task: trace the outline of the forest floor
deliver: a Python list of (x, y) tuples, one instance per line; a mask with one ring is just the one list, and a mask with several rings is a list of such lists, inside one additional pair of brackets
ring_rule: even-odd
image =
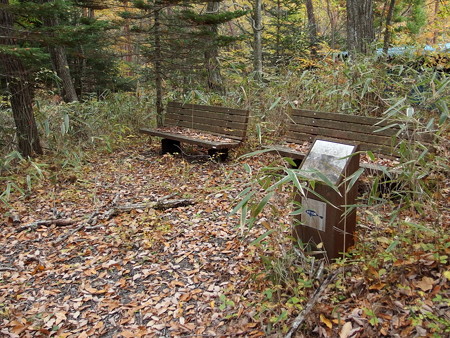
[[(256, 172), (276, 158), (266, 154), (256, 158), (236, 159), (220, 164), (205, 160), (187, 161), (179, 157), (158, 155), (158, 145), (136, 140), (126, 149), (112, 153), (92, 153), (84, 164), (71, 169), (54, 163), (45, 167), (44, 178), (34, 183), (32, 192), (24, 196), (14, 195), (8, 207), (0, 206), (0, 212), (6, 216), (0, 220), (0, 335), (8, 337), (32, 337), (43, 336), (66, 337), (223, 336), (283, 336), (321, 282), (302, 274), (297, 281), (297, 286), (287, 285), (288, 280), (274, 281), (275, 262), (270, 270), (262, 257), (271, 254), (249, 244), (274, 222), (287, 236), (290, 224), (290, 192), (281, 192), (274, 203), (279, 212), (277, 219), (266, 216), (250, 231), (239, 228), (240, 216), (229, 214), (239, 201), (238, 195), (249, 185), (252, 178), (243, 168), (244, 162)], [(445, 189), (439, 196), (440, 216), (428, 221), (440, 223), (432, 229), (419, 228), (424, 215), (409, 214), (395, 229), (387, 225), (392, 206), (385, 205), (368, 208), (359, 215), (358, 237), (361, 241), (358, 254), (345, 263), (345, 272), (332, 282), (298, 331), (297, 336), (350, 337), (379, 336), (444, 336), (450, 333), (450, 275), (448, 232), (450, 191)], [(151, 203), (163, 199), (187, 199), (194, 204), (159, 210), (151, 207)], [(283, 250), (265, 248), (275, 254)]]

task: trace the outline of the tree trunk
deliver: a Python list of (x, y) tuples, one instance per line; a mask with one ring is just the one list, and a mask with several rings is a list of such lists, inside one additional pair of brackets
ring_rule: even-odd
[(386, 18), (385, 29), (383, 45), (383, 54), (388, 55), (388, 51), (391, 38), (391, 28), (393, 13), (394, 12), (395, 0), (390, 0), (388, 11)]
[(330, 47), (333, 49), (334, 49), (336, 44), (337, 26), (337, 22), (335, 14), (334, 15), (333, 10), (331, 7), (330, 0), (327, 0), (326, 2), (326, 6), (328, 17), (330, 21), (331, 37), (331, 43)]
[[(208, 45), (204, 54), (205, 60), (205, 65), (207, 70), (208, 76), (208, 87), (213, 90), (222, 93), (224, 92), (223, 81), (220, 70), (220, 66), (218, 62), (218, 58), (219, 54), (217, 45), (215, 39), (218, 33), (218, 26), (215, 24), (213, 24), (208, 27), (208, 29), (211, 33), (212, 37), (209, 41)], [(220, 3), (216, 1), (208, 2), (207, 7), (206, 13), (218, 13)]]
[(373, 15), (373, 0), (347, 0), (347, 42), (349, 53), (358, 52), (356, 53), (368, 54), (370, 51), (370, 46), (374, 40)]
[(435, 0), (434, 7), (433, 27), (433, 33), (432, 44), (436, 44), (437, 41), (438, 31), (436, 26), (439, 12), (440, 6), (440, 0)]
[(62, 96), (65, 102), (73, 102), (78, 101), (78, 97), (75, 88), (71, 75), (70, 70), (67, 59), (66, 53), (64, 48), (60, 46), (51, 46), (49, 49), (55, 69), (62, 83), (63, 91)]
[(161, 8), (158, 4), (154, 10), (154, 43), (155, 47), (154, 52), (154, 67), (155, 75), (156, 97), (157, 123), (157, 126), (160, 127), (163, 125), (163, 112), (162, 85), (162, 67), (161, 63), (162, 59), (161, 42), (160, 12)]
[(254, 41), (254, 70), (256, 79), (259, 81), (262, 79), (263, 70), (262, 61), (262, 32), (263, 28), (262, 23), (262, 0), (255, 0), (254, 5), (253, 25)]
[[(281, 1), (277, 0), (277, 8), (276, 29), (276, 42), (275, 61), (275, 65), (277, 65), (280, 60), (281, 56)], [(279, 69), (280, 68), (276, 67), (276, 72), (279, 73)]]
[[(28, 74), (22, 62), (16, 55), (5, 53), (0, 53), (0, 60), (4, 75), (7, 81), (10, 94), (10, 102), (16, 127), (16, 132), (18, 140), (18, 147), (21, 154), (26, 157), (43, 153), (39, 138), (36, 122), (33, 112), (32, 105), (34, 95), (32, 86), (28, 79)], [(0, 8), (0, 45), (13, 46), (15, 42), (12, 36), (14, 19), (12, 15), (7, 8)], [(0, 0), (0, 5), (9, 5), (9, 0)]]
[[(65, 50), (62, 46), (59, 45), (49, 46), (49, 50), (55, 71), (61, 80), (63, 89), (62, 96), (65, 102), (71, 102), (78, 101), (78, 98), (70, 71)], [(52, 27), (58, 25), (58, 20), (57, 16), (52, 18), (43, 18), (44, 25), (48, 27)], [(47, 3), (52, 2), (55, 0), (41, 0), (41, 3)]]
[(317, 53), (317, 27), (313, 4), (312, 0), (306, 0), (306, 5), (308, 21), (308, 33), (310, 41), (311, 50), (311, 54), (315, 56)]

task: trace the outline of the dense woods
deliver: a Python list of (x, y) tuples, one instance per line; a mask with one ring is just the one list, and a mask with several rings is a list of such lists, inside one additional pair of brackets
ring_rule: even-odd
[[(450, 81), (450, 2), (446, 0), (221, 0), (30, 0), (0, 0), (0, 331), (0, 336), (110, 337), (229, 335), (233, 336), (340, 337), (416, 336), (441, 337), (450, 334), (450, 232), (450, 146), (449, 133)], [(297, 196), (304, 186), (295, 162), (265, 151), (263, 146), (279, 144), (290, 132), (293, 109), (339, 113), (345, 116), (377, 118), (377, 132), (386, 137), (392, 128), (399, 132), (382, 146), (395, 148), (395, 156), (385, 158), (365, 148), (359, 155), (366, 166), (384, 166), (375, 174), (362, 171), (348, 181), (357, 186), (355, 246), (338, 260), (319, 259), (308, 251), (306, 243), (292, 241), (293, 218), (305, 210)], [(246, 140), (229, 154), (228, 162), (216, 163), (198, 146), (183, 147), (178, 155), (160, 155), (158, 143), (138, 129), (163, 127), (170, 101), (185, 104), (227, 107), (250, 112), (242, 132)], [(314, 123), (307, 115), (299, 120)]]

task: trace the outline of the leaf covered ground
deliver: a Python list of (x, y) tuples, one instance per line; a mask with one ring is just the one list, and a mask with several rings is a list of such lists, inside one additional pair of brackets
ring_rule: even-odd
[[(0, 335), (8, 337), (32, 337), (43, 336), (66, 337), (237, 336), (281, 336), (289, 330), (292, 321), (302, 310), (321, 281), (307, 272), (315, 263), (300, 264), (290, 256), (291, 250), (279, 248), (290, 241), (271, 244), (269, 239), (257, 247), (249, 244), (269, 228), (276, 228), (284, 238), (289, 234), (290, 191), (280, 192), (273, 204), (276, 214), (265, 214), (251, 231), (239, 228), (240, 217), (229, 214), (239, 201), (238, 196), (253, 178), (242, 168), (245, 162), (254, 172), (275, 160), (273, 155), (264, 155), (243, 160), (234, 158), (223, 165), (198, 157), (198, 161), (158, 155), (158, 146), (136, 141), (125, 149), (111, 153), (92, 152), (83, 164), (71, 168), (63, 163), (53, 163), (42, 167), (44, 177), (33, 183), (33, 189), (25, 195), (13, 194), (8, 206), (1, 206), (4, 216), (0, 221)], [(449, 191), (444, 189), (440, 195), (440, 216), (425, 220), (413, 211), (393, 228), (387, 225), (392, 206), (383, 205), (362, 211), (359, 216), (358, 243), (354, 254), (341, 263), (346, 269), (328, 288), (297, 332), (297, 336), (350, 337), (389, 336), (444, 336), (450, 334), (450, 280), (448, 221)], [(144, 207), (163, 198), (191, 200), (194, 204), (161, 210)], [(116, 207), (137, 204), (145, 206), (113, 214), (108, 212)], [(422, 221), (436, 223), (433, 229), (421, 228)], [(325, 268), (323, 275), (332, 270), (332, 266)], [(62, 220), (49, 224), (39, 221)]]

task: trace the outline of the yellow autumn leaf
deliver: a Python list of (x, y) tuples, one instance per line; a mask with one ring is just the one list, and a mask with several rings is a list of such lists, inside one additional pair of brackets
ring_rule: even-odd
[(332, 323), (329, 319), (328, 319), (322, 314), (320, 314), (320, 321), (325, 324), (328, 328), (332, 329), (333, 324)]
[(450, 280), (450, 270), (449, 270), (447, 271), (446, 271), (443, 273), (444, 277), (448, 280)]

